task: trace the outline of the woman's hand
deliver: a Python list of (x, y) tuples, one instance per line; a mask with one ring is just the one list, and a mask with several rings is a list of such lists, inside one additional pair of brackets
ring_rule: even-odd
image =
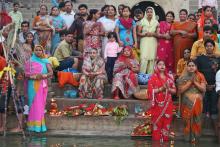
[(62, 31), (63, 30), (59, 28), (55, 28), (55, 31), (58, 32)]
[(134, 48), (137, 48), (137, 44), (136, 41), (133, 45)]
[(123, 46), (125, 44), (123, 42), (119, 40), (118, 43), (119, 41), (119, 46)]
[(47, 74), (43, 74), (42, 77), (44, 79), (46, 79), (48, 77)]
[(187, 37), (187, 34), (189, 34), (185, 31), (180, 31), (181, 36), (183, 37)]
[(151, 37), (151, 33), (150, 32), (146, 32), (145, 35), (145, 37)]
[(136, 66), (132, 66), (131, 69), (132, 71), (137, 72), (139, 71), (139, 68)]
[(89, 75), (87, 75), (91, 78), (93, 78), (97, 75), (94, 73), (89, 73)]
[(171, 38), (170, 34), (168, 33), (167, 32), (164, 36), (166, 40), (170, 40)]
[(87, 34), (91, 35), (94, 35), (93, 31), (91, 31)]

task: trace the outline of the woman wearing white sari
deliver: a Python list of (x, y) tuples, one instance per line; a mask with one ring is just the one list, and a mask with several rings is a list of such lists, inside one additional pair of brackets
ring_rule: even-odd
[(156, 30), (159, 24), (156, 18), (155, 12), (153, 8), (152, 7), (148, 7), (146, 8), (145, 17), (140, 21), (140, 25), (138, 27), (138, 34), (140, 37), (140, 57), (141, 61), (140, 72), (143, 73), (153, 73), (154, 62), (156, 57), (157, 43), (156, 34)]
[(99, 22), (101, 22), (104, 29), (105, 35), (102, 40), (102, 54), (101, 52), (102, 57), (104, 57), (105, 47), (108, 41), (107, 35), (109, 32), (113, 32), (116, 26), (116, 23), (117, 19), (115, 17), (116, 13), (116, 9), (113, 5), (109, 5), (108, 7), (107, 16), (105, 17), (100, 18), (98, 21)]

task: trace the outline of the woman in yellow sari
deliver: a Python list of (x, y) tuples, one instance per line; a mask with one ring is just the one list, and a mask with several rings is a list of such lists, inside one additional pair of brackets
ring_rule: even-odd
[(152, 7), (148, 7), (146, 8), (145, 17), (140, 21), (140, 25), (138, 27), (138, 34), (141, 39), (140, 40), (140, 55), (141, 63), (140, 72), (143, 73), (153, 73), (154, 62), (156, 57), (157, 44), (156, 33), (157, 28), (159, 24), (156, 18), (155, 12), (153, 8)]
[(184, 122), (184, 134), (185, 138), (187, 141), (191, 141), (191, 143), (195, 143), (198, 138), (201, 134), (201, 119), (203, 102), (203, 94), (205, 93), (206, 87), (206, 81), (202, 73), (198, 72), (197, 69), (195, 62), (191, 60), (187, 62), (187, 64), (186, 71), (181, 75), (177, 81), (178, 85), (178, 91), (181, 96), (181, 112), (182, 118)]

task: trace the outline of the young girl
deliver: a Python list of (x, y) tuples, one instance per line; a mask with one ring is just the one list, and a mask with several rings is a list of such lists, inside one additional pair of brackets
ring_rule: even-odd
[(120, 17), (116, 23), (116, 26), (115, 31), (117, 34), (119, 41), (120, 46), (132, 46), (136, 48), (137, 46), (137, 40), (136, 29), (136, 25), (135, 21), (131, 18), (130, 17), (131, 11), (130, 7), (126, 6), (124, 6), (122, 10), (122, 17)]
[(118, 53), (121, 51), (121, 47), (120, 49), (118, 42), (117, 41), (117, 36), (115, 32), (110, 32), (107, 37), (108, 37), (108, 41), (105, 48), (104, 57), (105, 61), (107, 61), (105, 69), (106, 69), (107, 74), (108, 78), (108, 82), (111, 83), (112, 83), (113, 74), (113, 70), (115, 62), (117, 58)]

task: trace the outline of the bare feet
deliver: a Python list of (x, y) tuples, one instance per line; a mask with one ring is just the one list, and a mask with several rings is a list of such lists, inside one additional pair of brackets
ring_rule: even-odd
[(4, 131), (4, 127), (0, 127), (0, 132), (3, 132)]
[(120, 99), (118, 95), (114, 95), (116, 96), (112, 97), (116, 100)]
[(15, 129), (11, 129), (10, 132), (15, 132), (13, 133), (21, 132), (24, 130), (20, 128), (13, 128)]
[(96, 99), (101, 100), (104, 98), (100, 97)]

